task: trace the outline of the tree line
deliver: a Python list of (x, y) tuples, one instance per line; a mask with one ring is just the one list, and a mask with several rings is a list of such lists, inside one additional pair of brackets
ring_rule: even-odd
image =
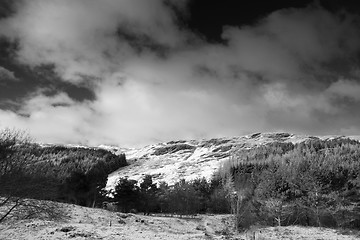
[(339, 138), (325, 141), (319, 139), (315, 139), (296, 144), (288, 143), (274, 143), (247, 150), (240, 150), (234, 153), (218, 172), (219, 176), (230, 183), (226, 187), (234, 192), (233, 199), (233, 210), (237, 217), (237, 229), (245, 229), (254, 224), (277, 225), (289, 225), (296, 224), (314, 226), (360, 228), (360, 142), (348, 139)]
[(204, 178), (187, 181), (183, 179), (170, 186), (166, 182), (162, 182), (155, 184), (151, 175), (146, 175), (140, 182), (126, 178), (120, 178), (112, 192), (113, 197), (112, 201), (117, 205), (119, 211), (126, 212), (135, 210), (146, 213), (166, 213), (182, 215), (190, 215), (200, 213), (230, 213), (229, 193), (225, 192), (219, 179), (213, 179), (209, 181)]
[(107, 198), (105, 189), (108, 174), (122, 167), (127, 165), (126, 159), (124, 154), (116, 155), (108, 151), (102, 149), (72, 148), (57, 146), (43, 147), (32, 142), (29, 136), (22, 132), (14, 130), (6, 129), (0, 132), (0, 207), (6, 207), (4, 215), (0, 215), (0, 222), (14, 210), (25, 205), (24, 199), (28, 199), (49, 200), (76, 204), (91, 207), (100, 207), (103, 201)]
[(108, 174), (122, 167), (127, 165), (126, 159), (124, 154), (116, 155), (104, 149), (78, 148), (60, 146), (42, 147), (34, 145), (30, 148), (26, 148), (26, 150), (33, 160), (29, 171), (36, 173), (40, 172), (43, 177), (48, 179), (48, 181), (53, 181), (56, 186), (55, 188), (57, 191), (56, 196), (48, 196), (62, 201), (90, 207), (101, 206), (102, 201), (106, 198), (106, 193), (104, 189), (106, 185)]

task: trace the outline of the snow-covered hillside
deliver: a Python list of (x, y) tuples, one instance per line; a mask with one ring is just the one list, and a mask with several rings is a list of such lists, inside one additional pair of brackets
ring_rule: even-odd
[[(212, 175), (221, 165), (224, 160), (228, 159), (232, 151), (239, 149), (251, 148), (272, 142), (288, 142), (297, 143), (316, 138), (322, 139), (345, 138), (344, 136), (327, 136), (317, 137), (284, 133), (257, 133), (244, 136), (228, 138), (221, 138), (206, 140), (176, 141), (151, 145), (142, 148), (134, 149), (119, 149), (118, 152), (125, 152), (129, 165), (116, 171), (109, 175), (108, 180), (107, 189), (113, 188), (119, 178), (127, 176), (131, 179), (140, 180), (144, 175), (149, 174), (154, 176), (156, 182), (164, 181), (171, 184), (182, 178), (189, 180), (205, 176), (208, 180)], [(360, 139), (360, 137), (353, 136), (352, 139)]]
[[(64, 145), (65, 147), (76, 148), (81, 148), (104, 149), (116, 154), (125, 153), (127, 161), (129, 165), (118, 170), (110, 174), (108, 178), (107, 189), (113, 189), (118, 179), (122, 177), (127, 177), (138, 181), (142, 179), (144, 175), (150, 174), (156, 182), (164, 181), (169, 184), (173, 184), (181, 179), (189, 180), (201, 177), (210, 178), (213, 174), (231, 154), (234, 151), (240, 149), (253, 148), (257, 146), (273, 142), (288, 142), (297, 143), (312, 139), (321, 139), (348, 138), (360, 140), (360, 136), (320, 136), (298, 135), (286, 133), (257, 133), (243, 136), (227, 138), (216, 138), (208, 140), (188, 140), (190, 141), (181, 140), (155, 144), (146, 146), (141, 148), (121, 148), (114, 146), (101, 145), (96, 147), (91, 147), (79, 145)], [(55, 144), (39, 144), (44, 147), (57, 145)]]

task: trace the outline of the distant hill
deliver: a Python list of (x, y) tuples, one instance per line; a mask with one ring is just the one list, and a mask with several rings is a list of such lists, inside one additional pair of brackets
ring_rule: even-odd
[(112, 189), (120, 177), (127, 177), (139, 181), (147, 174), (152, 175), (155, 182), (159, 182), (164, 181), (171, 185), (181, 179), (189, 180), (203, 177), (210, 179), (213, 174), (222, 164), (224, 160), (228, 159), (232, 152), (242, 149), (249, 149), (276, 142), (283, 143), (292, 143), (294, 144), (311, 140), (326, 140), (348, 138), (355, 140), (360, 141), (360, 136), (342, 136), (332, 135), (322, 136), (300, 135), (288, 133), (255, 133), (248, 135), (235, 137), (206, 139), (200, 140), (178, 140), (162, 143), (153, 144), (139, 148), (122, 148), (115, 146), (100, 145), (96, 147), (92, 147), (70, 144), (66, 145), (50, 144), (40, 144), (43, 148), (58, 147), (62, 147), (70, 149), (90, 149), (96, 152), (104, 150), (115, 155), (120, 155), (125, 154), (127, 165), (109, 174), (108, 178), (107, 189)]
[(298, 135), (287, 133), (257, 133), (244, 136), (225, 138), (216, 138), (208, 140), (193, 140), (187, 141), (183, 140), (173, 141), (146, 146), (142, 148), (124, 149), (109, 147), (115, 154), (125, 153), (127, 161), (129, 165), (118, 170), (110, 174), (108, 178), (107, 189), (113, 188), (117, 180), (121, 177), (127, 176), (132, 179), (138, 180), (142, 179), (144, 175), (148, 174), (153, 175), (155, 181), (159, 182), (164, 181), (170, 184), (174, 183), (183, 178), (189, 180), (200, 177), (205, 177), (209, 180), (212, 175), (221, 165), (224, 160), (228, 159), (232, 152), (242, 149), (254, 148), (261, 145), (277, 142), (288, 143), (298, 143), (311, 140), (327, 140), (339, 138), (349, 138), (360, 141), (360, 136), (320, 136)]

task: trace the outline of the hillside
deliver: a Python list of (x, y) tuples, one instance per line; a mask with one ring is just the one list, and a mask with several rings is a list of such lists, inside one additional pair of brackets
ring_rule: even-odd
[(285, 133), (258, 133), (244, 136), (228, 138), (221, 138), (206, 140), (174, 141), (146, 146), (142, 148), (130, 149), (117, 149), (113, 147), (108, 148), (119, 153), (124, 152), (129, 165), (118, 170), (110, 174), (108, 178), (107, 189), (113, 188), (117, 180), (121, 177), (127, 176), (132, 179), (139, 180), (146, 174), (153, 175), (155, 181), (159, 182), (164, 181), (170, 184), (174, 183), (182, 178), (189, 180), (200, 177), (210, 178), (215, 171), (219, 168), (224, 160), (228, 159), (232, 151), (240, 149), (247, 149), (273, 142), (285, 142), (297, 143), (313, 139), (318, 139), (351, 138), (359, 141), (360, 136), (352, 136), (348, 137), (342, 136), (318, 136), (318, 137)]
[[(141, 212), (151, 209), (148, 205), (142, 205), (141, 199), (148, 199), (154, 206), (151, 217), (136, 214), (113, 212), (101, 209), (92, 209), (64, 203), (54, 203), (67, 213), (67, 217), (59, 219), (62, 214), (46, 214), (55, 218), (37, 219), (37, 209), (44, 208), (44, 201), (31, 200), (31, 206), (23, 201), (0, 225), (0, 239), (252, 239), (255, 234), (257, 239), (359, 239), (359, 232), (342, 229), (359, 229), (359, 205), (358, 201), (360, 144), (340, 136), (326, 136), (320, 137), (295, 135), (286, 133), (259, 133), (240, 137), (224, 138), (194, 141), (178, 141), (156, 144), (137, 149), (122, 149), (111, 146), (88, 147), (82, 146), (58, 146), (44, 145), (40, 148), (24, 148), (32, 151), (30, 156), (38, 156), (35, 160), (41, 164), (61, 161), (56, 166), (69, 170), (76, 166), (85, 173), (67, 176), (65, 182), (73, 192), (80, 193), (75, 200), (88, 199), (92, 192), (89, 186), (99, 189), (105, 186), (109, 171), (104, 169), (100, 184), (83, 181), (86, 185), (76, 185), (81, 180), (91, 180), (88, 169), (102, 169), (100, 165), (87, 165), (94, 160), (101, 162), (102, 157), (109, 160), (125, 160), (125, 152), (129, 165), (110, 174), (108, 178), (107, 188), (111, 189), (119, 178), (126, 176), (139, 181), (145, 174), (152, 174), (156, 181), (166, 181), (171, 184), (177, 182), (182, 178), (189, 180), (198, 177), (209, 177), (222, 165), (221, 172), (230, 172), (234, 177), (231, 185), (223, 184), (220, 188), (202, 183), (184, 183), (156, 189), (150, 185), (132, 189), (138, 194), (130, 201), (137, 204)], [(217, 213), (211, 206), (220, 202), (232, 204), (231, 209), (236, 215), (208, 213)], [(106, 202), (105, 195), (100, 191), (97, 205), (79, 201), (68, 201), (85, 206), (107, 206), (115, 211), (115, 206)], [(12, 201), (16, 201), (16, 191), (12, 198), (0, 201), (0, 216), (13, 206)], [(123, 197), (117, 199), (124, 192), (119, 191), (114, 195), (118, 205), (123, 210), (129, 207)], [(173, 213), (198, 214), (181, 218)], [(185, 212), (180, 206), (187, 206), (185, 210), (197, 210)], [(254, 173), (257, 178), (246, 178)], [(235, 226), (243, 232), (237, 234)], [(229, 209), (221, 213), (230, 213), (230, 204)], [(349, 137), (358, 141), (360, 137)], [(66, 189), (58, 188), (64, 194)], [(166, 204), (176, 202), (177, 206)], [(278, 225), (283, 227), (264, 227)], [(23, 196), (31, 198), (32, 194)], [(231, 155), (235, 157), (227, 161)], [(39, 214), (47, 213), (39, 210)], [(290, 143), (300, 143), (295, 146)], [(308, 226), (322, 226), (317, 228)], [(278, 161), (284, 157), (284, 161)]]

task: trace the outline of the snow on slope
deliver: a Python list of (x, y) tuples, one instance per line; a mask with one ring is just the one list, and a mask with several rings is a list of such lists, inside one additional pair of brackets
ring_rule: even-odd
[[(212, 175), (231, 154), (233, 150), (251, 148), (261, 145), (273, 142), (287, 142), (298, 143), (312, 139), (320, 139), (324, 140), (338, 138), (349, 138), (360, 141), (360, 136), (318, 136), (298, 135), (286, 133), (256, 133), (250, 135), (228, 138), (216, 138), (208, 140), (190, 140), (188, 141), (182, 140), (156, 144), (146, 146), (142, 148), (121, 148), (114, 146), (100, 145), (96, 147), (92, 147), (68, 144), (63, 146), (68, 147), (103, 149), (110, 151), (116, 154), (125, 153), (127, 161), (129, 165), (109, 174), (106, 189), (113, 189), (119, 178), (123, 177), (127, 177), (138, 181), (142, 179), (144, 175), (150, 174), (156, 182), (164, 181), (171, 185), (181, 179), (189, 180), (203, 177), (210, 179)], [(39, 144), (42, 146), (52, 146), (57, 144)]]
[[(150, 145), (143, 148), (136, 149), (118, 150), (125, 152), (129, 165), (110, 174), (108, 178), (107, 189), (112, 189), (115, 185), (118, 179), (122, 177), (128, 177), (139, 181), (147, 174), (153, 175), (156, 182), (164, 181), (171, 185), (181, 179), (190, 180), (200, 177), (211, 178), (212, 174), (220, 167), (224, 160), (228, 159), (232, 151), (239, 149), (252, 148), (261, 145), (273, 142), (288, 142), (297, 143), (312, 139), (320, 139), (324, 140), (345, 137), (343, 136), (327, 136), (317, 137), (284, 133), (257, 133), (244, 136), (228, 138), (221, 138), (206, 140), (174, 141)], [(350, 137), (359, 141), (360, 137)]]

